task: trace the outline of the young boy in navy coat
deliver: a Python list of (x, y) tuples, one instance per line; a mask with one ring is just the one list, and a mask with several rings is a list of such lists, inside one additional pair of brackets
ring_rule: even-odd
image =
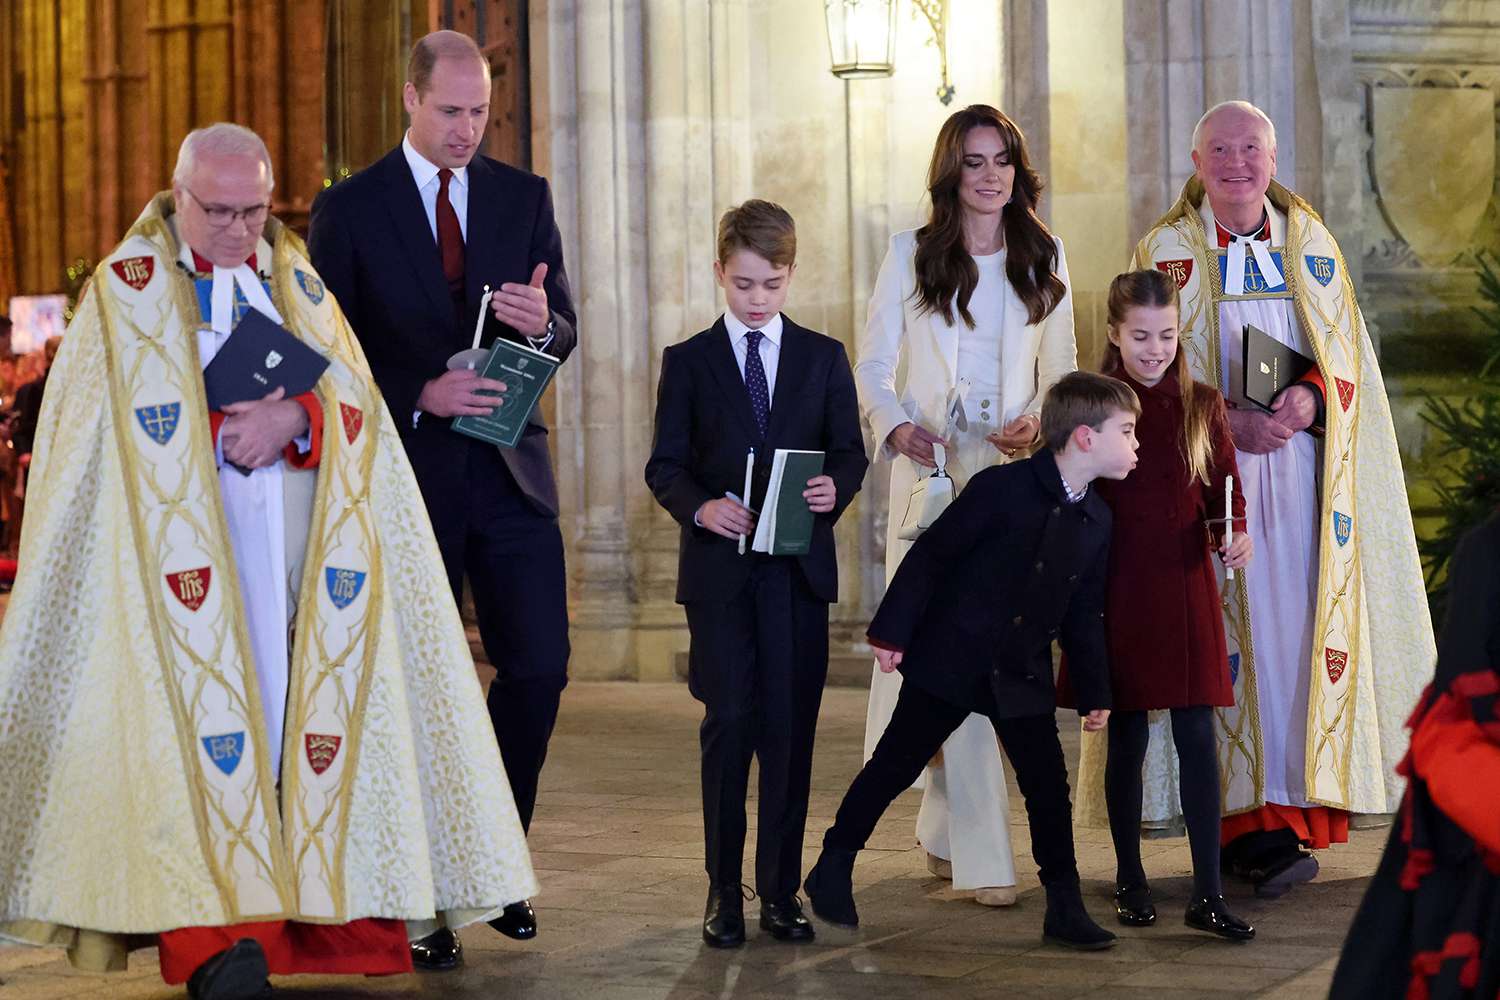
[(1074, 850), (1067, 772), (1056, 726), (1051, 644), (1061, 639), (1086, 730), (1101, 729), (1109, 716), (1110, 692), (1102, 614), (1111, 519), (1109, 509), (1088, 487), (1095, 478), (1123, 479), (1135, 465), (1137, 400), (1129, 386), (1104, 376), (1076, 371), (1053, 385), (1040, 414), (1045, 448), (1028, 460), (983, 470), (911, 548), (894, 577), (867, 633), (883, 671), (901, 670), (903, 682), (893, 716), (870, 760), (848, 790), (806, 885), (815, 914), (831, 922), (853, 926), (859, 922), (852, 895), (852, 865), (882, 814), (971, 712), (989, 715), (1026, 803), (1034, 855), (1047, 896), (1043, 940), (1085, 950), (1110, 947), (1115, 937), (1092, 921), (1083, 905)]
[[(746, 829), (745, 800), (752, 755), (760, 761), (755, 887), (761, 899), (760, 926), (778, 940), (809, 940), (814, 933), (797, 900), (815, 728), (828, 659), (828, 606), (839, 597), (833, 526), (859, 488), (867, 466), (851, 367), (840, 342), (800, 327), (780, 313), (795, 269), (796, 232), (790, 215), (777, 205), (755, 199), (727, 212), (720, 222), (715, 273), (729, 308), (712, 327), (663, 352), (653, 447), (644, 475), (657, 500), (681, 525), (677, 602), (684, 604), (690, 632), (689, 687), (706, 708), (700, 732), (708, 894), (702, 937), (712, 947), (743, 944), (742, 859)], [(739, 537), (753, 534), (776, 448), (825, 452), (823, 474), (809, 479), (802, 494), (815, 515), (810, 550), (802, 556), (771, 556), (739, 549)], [(752, 497), (729, 496), (743, 491), (747, 454), (754, 448)]]

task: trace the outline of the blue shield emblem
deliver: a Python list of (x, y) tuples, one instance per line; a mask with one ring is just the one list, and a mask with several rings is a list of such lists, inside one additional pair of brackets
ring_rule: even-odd
[(358, 597), (367, 574), (364, 572), (331, 567), (325, 567), (325, 581), (330, 599), (339, 611), (346, 608)]
[(1228, 663), (1231, 679), (1231, 684), (1237, 683), (1240, 668), (1241, 654), (1237, 652), (1228, 655)]
[(1336, 261), (1331, 257), (1311, 255), (1305, 255), (1305, 261), (1310, 275), (1324, 287), (1328, 287), (1336, 274)]
[(1350, 538), (1352, 529), (1352, 518), (1345, 514), (1335, 511), (1333, 516), (1335, 536), (1339, 546), (1344, 546)]
[(159, 445), (165, 445), (172, 438), (179, 421), (181, 406), (179, 402), (139, 407), (134, 411), (144, 432)]
[(293, 269), (297, 281), (303, 292), (314, 305), (320, 304), (324, 297), (325, 289), (320, 279), (299, 269)]
[(232, 775), (241, 759), (245, 746), (245, 733), (240, 731), (213, 736), (202, 737), (201, 741), (212, 763), (226, 776)]

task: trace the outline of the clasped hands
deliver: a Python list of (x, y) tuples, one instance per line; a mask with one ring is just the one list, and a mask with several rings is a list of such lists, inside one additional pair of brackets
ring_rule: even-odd
[[(697, 512), (698, 523), (703, 527), (723, 537), (732, 538), (753, 533), (757, 516), (741, 503), (729, 497), (723, 497), (705, 502)], [(812, 512), (816, 514), (830, 513), (836, 505), (836, 487), (831, 477), (825, 474), (809, 479), (802, 494)]]
[(1305, 430), (1314, 423), (1317, 413), (1317, 397), (1313, 389), (1303, 384), (1294, 384), (1283, 390), (1273, 401), (1271, 414), (1255, 408), (1237, 408), (1231, 405), (1227, 412), (1231, 437), (1237, 449), (1250, 454), (1268, 454), (1285, 446), (1297, 432)]
[[(898, 452), (926, 468), (934, 468), (936, 464), (932, 444), (947, 444), (942, 437), (916, 423), (909, 421), (896, 426), (888, 435), (887, 443)], [(1033, 444), (1039, 439), (1040, 421), (1034, 414), (1022, 414), (999, 430), (986, 436), (986, 440), (1008, 457)]]
[(308, 414), (297, 401), (285, 399), (284, 388), (278, 387), (261, 399), (238, 402), (223, 407), (226, 418), (220, 429), (219, 439), (225, 460), (247, 470), (269, 466), (279, 459), (287, 445), (309, 429)]

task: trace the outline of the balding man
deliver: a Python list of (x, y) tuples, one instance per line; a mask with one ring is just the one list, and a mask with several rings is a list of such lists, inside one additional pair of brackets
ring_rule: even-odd
[[(310, 237), (311, 255), (343, 308), (371, 364), (376, 382), (395, 415), (441, 549), (453, 594), (460, 598), (467, 577), (486, 656), (497, 672), (487, 700), (505, 769), (488, 780), (510, 783), (523, 825), (529, 829), (540, 775), (566, 678), (569, 647), (563, 543), (557, 520), (558, 500), (542, 415), (535, 412), (516, 448), (499, 448), (452, 431), (452, 416), (491, 413), (500, 384), (445, 367), (449, 356), (471, 344), (485, 284), (497, 289), (482, 337), (486, 347), (498, 337), (519, 341), (566, 360), (578, 338), (547, 181), (477, 153), (490, 112), (490, 65), (470, 37), (440, 30), (415, 43), (402, 96), (411, 124), (401, 144), (373, 166), (324, 191), (314, 204)], [(417, 965), (433, 969), (453, 968), (462, 961), (459, 941), (445, 929), (412, 948)], [(525, 901), (512, 906), (492, 926), (513, 938), (528, 939), (536, 934), (536, 915)]]
[[(1317, 874), (1317, 860), (1304, 850), (1346, 840), (1350, 813), (1389, 814), (1399, 802), (1402, 784), (1394, 772), (1404, 748), (1402, 726), (1433, 664), (1434, 644), (1388, 400), (1346, 263), (1332, 235), (1307, 202), (1276, 182), (1276, 133), (1270, 118), (1246, 101), (1211, 107), (1193, 132), (1193, 174), (1173, 209), (1138, 243), (1134, 264), (1172, 275), (1181, 289), (1181, 342), (1197, 379), (1221, 388), (1232, 403), (1229, 415), (1256, 554), (1254, 565), (1225, 585), (1226, 626), (1236, 706), (1220, 712), (1220, 770), (1223, 782), (1225, 858), (1266, 897), (1275, 897)], [(1302, 380), (1282, 390), (1269, 413), (1244, 400), (1242, 356), (1246, 327), (1253, 326), (1316, 362)], [(1160, 731), (1148, 766), (1146, 822), (1169, 823), (1179, 812), (1169, 780), (1171, 738)]]
[[(39, 420), (19, 575), (0, 633), (0, 939), (64, 946), (80, 968), (123, 969), (127, 948), (157, 942), (163, 977), (199, 1000), (245, 1000), (265, 993), (268, 973), (392, 973), (410, 970), (409, 939), (494, 915), (536, 887), (509, 791), (486, 780), (499, 766), (460, 620), (395, 431), (357, 343), (297, 237), (269, 215), (274, 176), (265, 144), (249, 129), (223, 123), (193, 132), (182, 143), (171, 191), (158, 194), (95, 273), (58, 352)], [(285, 399), (282, 390), (208, 411), (202, 371), (254, 310), (330, 361), (311, 391)], [(285, 356), (265, 354), (270, 379)]]

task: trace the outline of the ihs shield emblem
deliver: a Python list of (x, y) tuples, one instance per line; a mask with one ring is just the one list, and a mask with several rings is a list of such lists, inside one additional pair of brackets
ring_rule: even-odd
[(1332, 683), (1337, 684), (1347, 668), (1348, 662), (1348, 653), (1328, 646), (1325, 650), (1325, 659), (1328, 675)]
[(325, 582), (330, 599), (338, 610), (344, 610), (358, 597), (367, 574), (365, 572), (346, 569), (341, 569), (329, 566), (325, 568)]
[(304, 736), (305, 753), (310, 766), (315, 775), (321, 775), (331, 767), (341, 747), (342, 736), (307, 733)]
[(154, 274), (154, 258), (147, 256), (138, 256), (111, 262), (111, 268), (118, 278), (129, 287), (136, 291), (140, 291), (149, 284)]
[(1333, 515), (1333, 519), (1336, 541), (1341, 546), (1346, 545), (1351, 535), (1352, 523), (1352, 518), (1345, 514), (1335, 511)]
[(1336, 261), (1331, 257), (1311, 255), (1305, 255), (1305, 260), (1310, 276), (1324, 287), (1330, 286), (1336, 272)]
[(323, 300), (325, 293), (324, 285), (318, 277), (307, 273), (300, 269), (294, 269), (295, 278), (301, 289), (313, 305), (319, 305)]
[(164, 574), (171, 593), (189, 610), (195, 612), (200, 608), (206, 599), (211, 584), (212, 572), (210, 566)]
[(340, 402), (339, 406), (343, 425), (348, 442), (352, 445), (359, 434), (363, 424), (363, 413), (359, 408)]
[(179, 402), (151, 405), (139, 407), (134, 410), (141, 428), (157, 445), (165, 445), (172, 438), (179, 421), (181, 406)]
[(1156, 268), (1175, 281), (1179, 289), (1183, 289), (1191, 277), (1195, 261), (1191, 258), (1177, 260), (1155, 261)]
[(232, 775), (242, 757), (245, 745), (245, 732), (239, 731), (215, 736), (201, 736), (201, 741), (211, 762), (225, 775)]

